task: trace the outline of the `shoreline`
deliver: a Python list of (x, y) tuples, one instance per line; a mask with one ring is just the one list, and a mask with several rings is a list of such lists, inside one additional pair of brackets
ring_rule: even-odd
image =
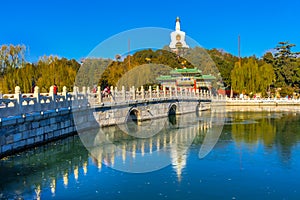
[(296, 104), (292, 103), (288, 104), (288, 103), (281, 104), (273, 103), (241, 103), (243, 102), (235, 103), (230, 103), (226, 102), (226, 104), (212, 103), (211, 108), (212, 111), (216, 112), (220, 111), (231, 112), (291, 112), (295, 113), (296, 112), (300, 112), (300, 104)]
[[(15, 117), (11, 118), (1, 119), (0, 123), (0, 127), (6, 124), (7, 125), (13, 122), (15, 129), (9, 131), (14, 134), (10, 134), (3, 129), (0, 135), (1, 142), (0, 146), (1, 150), (0, 155), (0, 159), (5, 157), (37, 146), (41, 146), (47, 143), (67, 137), (71, 135), (76, 135), (77, 130), (73, 127), (65, 127), (65, 124), (62, 128), (68, 130), (68, 132), (64, 131), (64, 134), (56, 134), (60, 132), (55, 130), (55, 133), (44, 134), (43, 130), (39, 130), (37, 135), (37, 139), (33, 137), (26, 139), (23, 133), (23, 136), (18, 133), (13, 133), (18, 125), (19, 120), (29, 121), (26, 123), (31, 123), (30, 119), (34, 119), (34, 116), (26, 116), (24, 120), (21, 116), (18, 121)], [(264, 103), (256, 102), (258, 103), (240, 102), (230, 103), (222, 101), (213, 101), (210, 105), (210, 107), (207, 111), (214, 113), (219, 113), (242, 112), (270, 112), (268, 113), (276, 112), (289, 113), (293, 114), (300, 113), (300, 102), (296, 105), (293, 101), (288, 104)], [(23, 141), (15, 143), (13, 141), (18, 139)], [(70, 123), (68, 124), (74, 126), (74, 123), (71, 123), (72, 119), (69, 119)], [(4, 143), (4, 139), (9, 140), (7, 144)], [(46, 112), (44, 115), (38, 117), (44, 117), (48, 114)], [(206, 112), (206, 108), (205, 110), (199, 111), (194, 112)], [(54, 126), (50, 124), (46, 127), (51, 127)], [(61, 123), (61, 119), (57, 121), (57, 123)], [(54, 120), (48, 120), (48, 124), (49, 123)], [(30, 136), (27, 130), (26, 135)], [(54, 110), (53, 114), (57, 114)]]

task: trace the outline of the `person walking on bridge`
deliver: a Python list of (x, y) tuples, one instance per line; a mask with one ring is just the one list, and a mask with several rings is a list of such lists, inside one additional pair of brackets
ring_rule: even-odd
[(58, 89), (57, 85), (55, 84), (54, 83), (53, 90), (54, 95), (57, 95)]

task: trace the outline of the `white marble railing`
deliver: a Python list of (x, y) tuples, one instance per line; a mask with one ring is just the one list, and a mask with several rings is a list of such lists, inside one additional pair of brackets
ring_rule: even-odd
[(67, 92), (67, 88), (63, 86), (63, 92), (55, 94), (52, 86), (49, 93), (39, 93), (39, 87), (35, 87), (34, 93), (28, 93), (22, 94), (19, 86), (15, 86), (15, 94), (3, 94), (0, 98), (0, 119), (12, 116), (17, 116), (29, 114), (35, 112), (44, 112), (48, 110), (53, 110), (65, 108), (70, 109), (76, 107), (84, 107), (94, 105), (92, 106), (114, 105), (120, 103), (124, 103), (132, 101), (146, 100), (179, 99), (211, 99), (211, 94), (206, 91), (198, 91), (181, 88), (172, 88), (168, 90), (164, 87), (161, 91), (158, 86), (154, 91), (150, 86), (148, 91), (142, 87), (138, 89), (131, 87), (129, 91), (125, 91), (124, 87), (120, 90), (112, 87), (110, 88), (111, 94), (105, 96), (99, 86), (96, 93), (91, 92), (90, 88), (83, 87), (80, 92), (78, 87), (74, 87), (73, 92)]
[(50, 89), (50, 93), (40, 93), (38, 87), (35, 87), (34, 93), (20, 93), (20, 87), (16, 86), (15, 89), (15, 94), (3, 94), (0, 100), (0, 119), (6, 117), (23, 115), (36, 112), (44, 112), (48, 110), (52, 110), (64, 108), (68, 108), (71, 109), (72, 103), (76, 102), (79, 105), (85, 103), (83, 95), (74, 93), (67, 93), (65, 86), (62, 93), (58, 94), (54, 94), (52, 86)]
[(290, 104), (298, 104), (300, 103), (300, 99), (288, 98), (226, 98), (226, 102), (229, 103), (262, 103), (276, 103), (281, 104), (285, 103)]

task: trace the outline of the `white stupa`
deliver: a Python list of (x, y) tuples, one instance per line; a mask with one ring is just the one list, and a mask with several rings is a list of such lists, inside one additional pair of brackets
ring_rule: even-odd
[(185, 39), (185, 32), (181, 31), (180, 28), (180, 20), (178, 16), (176, 19), (175, 32), (174, 30), (171, 34), (171, 41), (169, 47), (174, 50), (176, 50), (182, 48), (188, 48), (190, 47), (186, 44)]

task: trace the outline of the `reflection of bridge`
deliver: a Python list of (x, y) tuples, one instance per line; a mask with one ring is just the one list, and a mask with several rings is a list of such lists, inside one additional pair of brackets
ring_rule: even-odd
[(0, 173), (1, 177), (0, 186), (2, 198), (6, 199), (39, 199), (39, 196), (44, 188), (50, 188), (53, 195), (61, 179), (65, 188), (68, 184), (71, 177), (77, 181), (83, 170), (84, 176), (87, 172), (88, 158), (88, 152), (82, 145), (81, 141), (77, 140), (72, 137), (70, 137), (55, 143), (55, 145), (51, 144), (44, 147), (32, 149), (32, 150), (18, 156), (14, 156), (10, 157), (6, 160), (2, 160)]
[(173, 114), (180, 114), (192, 112), (209, 108), (211, 100), (211, 94), (205, 91), (191, 90), (183, 88), (170, 88), (167, 90), (164, 86), (161, 91), (158, 87), (155, 90), (150, 87), (147, 91), (142, 87), (139, 89), (131, 88), (126, 92), (124, 86), (120, 91), (116, 88), (111, 88), (111, 95), (108, 97), (103, 97), (99, 87), (97, 93), (91, 93), (89, 88), (83, 87), (80, 93), (78, 87), (74, 87), (74, 91), (71, 93), (67, 92), (67, 88), (63, 87), (63, 92), (59, 94), (55, 94), (52, 86), (49, 93), (45, 94), (40, 93), (36, 86), (33, 94), (22, 94), (18, 85), (15, 89), (15, 94), (5, 94), (0, 101), (0, 142), (0, 156), (15, 150), (45, 142), (74, 133), (75, 131), (96, 126), (104, 126), (124, 123), (130, 119), (140, 121), (163, 117)]
[[(115, 169), (128, 172), (141, 173), (151, 171), (158, 168), (158, 166), (164, 167), (172, 163), (172, 164), (175, 169), (179, 180), (181, 179), (181, 172), (185, 165), (186, 159), (185, 153), (198, 134), (204, 134), (208, 129), (212, 128), (212, 117), (209, 112), (206, 116), (201, 117), (201, 121), (194, 114), (177, 116), (175, 119), (171, 118), (154, 119), (154, 120), (142, 122), (141, 126), (137, 126), (135, 130), (131, 130), (131, 132), (127, 132), (128, 128), (131, 124), (127, 124), (102, 128), (94, 129), (82, 132), (79, 135), (84, 145), (91, 153), (92, 158), (99, 168), (101, 168), (103, 163)], [(211, 132), (208, 137), (218, 133)], [(147, 133), (147, 129), (150, 130), (151, 133)]]
[[(38, 198), (45, 191), (50, 190), (54, 196), (58, 187), (68, 187), (68, 185), (81, 180), (89, 171), (90, 167), (94, 165), (101, 170), (103, 163), (112, 167), (119, 165), (128, 164), (133, 160), (137, 160), (149, 154), (153, 154), (156, 152), (163, 156), (169, 149), (169, 158), (179, 182), (182, 177), (181, 171), (185, 168), (186, 162), (186, 149), (182, 148), (185, 142), (192, 142), (195, 137), (203, 138), (207, 131), (212, 128), (212, 123), (210, 114), (201, 118), (201, 121), (197, 120), (194, 114), (188, 115), (184, 122), (181, 116), (171, 120), (158, 119), (153, 121), (158, 124), (161, 123), (165, 126), (169, 127), (169, 132), (163, 131), (152, 137), (146, 138), (136, 138), (123, 133), (122, 127), (115, 126), (100, 128), (103, 134), (111, 143), (104, 144), (92, 147), (92, 164), (88, 157), (89, 153), (82, 145), (80, 140), (72, 137), (63, 140), (57, 144), (35, 149), (26, 154), (28, 156), (18, 156), (12, 157), (15, 168), (11, 169), (10, 162), (1, 166), (5, 175), (1, 174), (2, 180), (0, 185), (4, 198), (8, 193), (16, 195), (12, 198), (23, 196), (25, 198), (31, 199)], [(87, 140), (98, 140), (101, 134), (99, 129), (94, 129), (81, 134), (85, 134)], [(13, 180), (8, 178), (16, 174), (20, 174), (24, 181)], [(151, 126), (147, 120), (141, 124), (147, 127)], [(192, 123), (186, 124), (190, 119), (194, 119)], [(112, 143), (116, 144), (115, 147)], [(8, 177), (7, 181), (4, 180)]]

